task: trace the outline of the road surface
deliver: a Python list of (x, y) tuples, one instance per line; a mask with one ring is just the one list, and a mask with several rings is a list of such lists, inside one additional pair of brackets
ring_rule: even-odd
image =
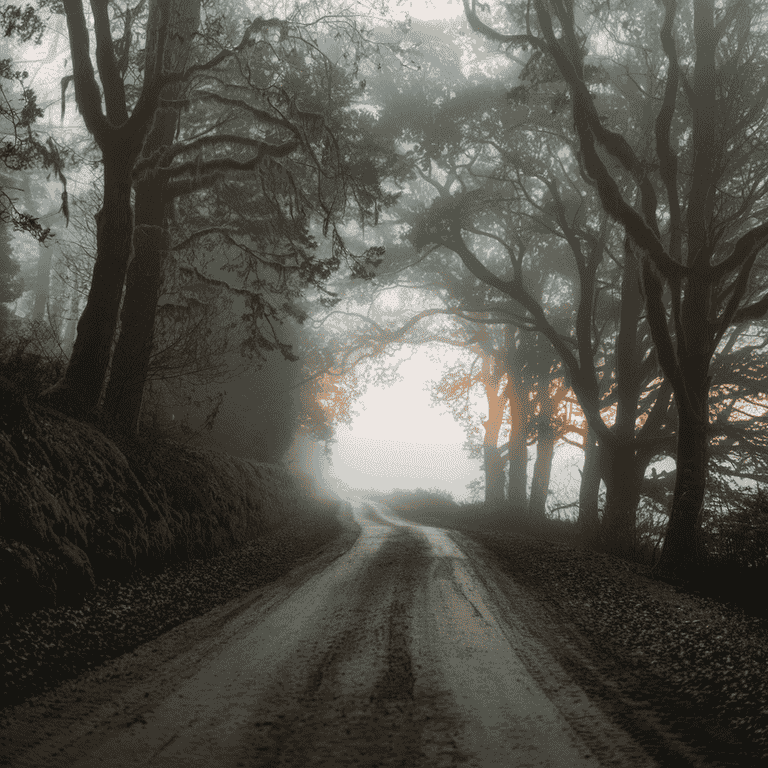
[(569, 678), (543, 644), (525, 628), (537, 611), (522, 591), (502, 609), (498, 591), (491, 588), (487, 566), (466, 555), (444, 530), (406, 523), (379, 505), (354, 500), (346, 508), (362, 529), (356, 544), (342, 556), (274, 583), (234, 611), (219, 608), (50, 695), (45, 704), (17, 717), (8, 732), (15, 767), (63, 766), (90, 768), (140, 766), (293, 767), (398, 766), (402, 768), (464, 766), (545, 766), (568, 768), (592, 766), (653, 766), (658, 764)]

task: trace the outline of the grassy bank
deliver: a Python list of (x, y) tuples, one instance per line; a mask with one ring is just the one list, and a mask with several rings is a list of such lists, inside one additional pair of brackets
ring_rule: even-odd
[[(81, 422), (49, 409), (31, 408), (13, 388), (4, 388), (0, 397), (0, 616), (57, 605), (76, 604), (106, 580), (124, 581), (138, 573), (156, 573), (169, 565), (197, 558), (211, 558), (304, 520), (308, 514), (333, 518), (334, 499), (325, 508), (284, 468), (277, 465), (258, 464), (214, 451), (189, 449), (177, 443), (150, 439), (116, 442), (98, 424)], [(306, 508), (309, 502), (315, 506), (310, 514)]]
[(0, 700), (7, 705), (142, 644), (180, 623), (274, 579), (329, 546), (349, 546), (357, 533), (341, 524), (338, 498), (318, 495), (281, 465), (261, 464), (160, 439), (124, 440), (110, 433), (108, 425), (72, 419), (50, 409), (31, 407), (17, 390), (0, 382), (0, 651)]

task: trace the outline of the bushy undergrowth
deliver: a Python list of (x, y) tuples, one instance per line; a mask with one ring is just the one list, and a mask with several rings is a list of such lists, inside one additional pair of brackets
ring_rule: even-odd
[(0, 377), (30, 400), (34, 400), (40, 393), (57, 382), (63, 374), (67, 360), (63, 351), (54, 342), (53, 335), (48, 327), (42, 324), (20, 328), (14, 333), (0, 336)]
[[(708, 597), (741, 609), (751, 616), (768, 619), (768, 495), (760, 491), (740, 506), (709, 520), (702, 533), (705, 555), (697, 579), (684, 587), (689, 593)], [(450, 519), (445, 519), (445, 526), (471, 532), (510, 534), (567, 545), (580, 549), (588, 548), (600, 551), (599, 547), (591, 546), (583, 541), (576, 521), (549, 517), (537, 520), (514, 516), (504, 507), (493, 508), (483, 503), (459, 505)], [(657, 535), (639, 535), (636, 551), (626, 560), (651, 570), (658, 560), (661, 549)], [(419, 523), (419, 513), (405, 510), (404, 515)]]
[(458, 508), (450, 493), (437, 489), (426, 490), (422, 489), (405, 490), (401, 489), (395, 489), (388, 492), (377, 493), (368, 495), (371, 499), (385, 504), (399, 513), (405, 515), (411, 513), (430, 516), (430, 515), (449, 514)]

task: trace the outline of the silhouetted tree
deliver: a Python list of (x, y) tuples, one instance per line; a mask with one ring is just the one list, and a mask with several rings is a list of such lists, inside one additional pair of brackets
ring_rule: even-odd
[[(538, 56), (551, 60), (567, 84), (583, 172), (595, 188), (603, 207), (624, 229), (637, 252), (647, 312), (659, 363), (674, 392), (678, 418), (677, 477), (668, 528), (656, 573), (662, 577), (693, 576), (701, 555), (699, 535), (707, 472), (708, 401), (711, 377), (710, 365), (717, 346), (731, 325), (762, 317), (768, 309), (768, 295), (744, 302), (753, 268), (768, 241), (768, 222), (764, 222), (766, 193), (764, 160), (766, 92), (763, 84), (766, 61), (765, 11), (754, 3), (733, 2), (717, 9), (713, 0), (696, 1), (690, 10), (673, 0), (663, 0), (663, 18), (652, 25), (652, 9), (634, 21), (634, 11), (623, 5), (591, 9), (610, 25), (622, 15), (624, 36), (642, 35), (644, 29), (659, 29), (654, 54), (663, 57), (657, 89), (641, 94), (653, 123), (653, 141), (646, 151), (647, 135), (633, 145), (631, 135), (615, 130), (599, 112), (590, 85), (590, 41), (577, 26), (576, 5), (570, 0), (552, 5), (535, 0), (525, 33), (493, 34), (495, 39), (515, 46), (534, 46)], [(477, 16), (478, 5), (463, 1), (470, 24), (483, 32), (490, 30)], [(636, 208), (622, 192), (622, 182), (631, 178), (637, 202)], [(672, 293), (671, 309), (663, 304), (665, 286)], [(693, 60), (693, 75), (688, 75), (682, 61)], [(665, 192), (660, 209), (658, 188)]]

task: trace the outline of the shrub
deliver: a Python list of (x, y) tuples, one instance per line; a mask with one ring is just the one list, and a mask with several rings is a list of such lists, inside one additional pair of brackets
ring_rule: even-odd
[(762, 567), (768, 567), (768, 493), (762, 488), (758, 488), (755, 494), (741, 503), (734, 503), (727, 509), (711, 517), (704, 528), (703, 537), (709, 564), (739, 569)]
[(67, 360), (63, 352), (54, 345), (55, 340), (50, 329), (42, 323), (21, 328), (17, 332), (0, 337), (0, 374), (17, 389), (31, 399), (35, 398), (44, 390), (56, 383), (63, 375)]

